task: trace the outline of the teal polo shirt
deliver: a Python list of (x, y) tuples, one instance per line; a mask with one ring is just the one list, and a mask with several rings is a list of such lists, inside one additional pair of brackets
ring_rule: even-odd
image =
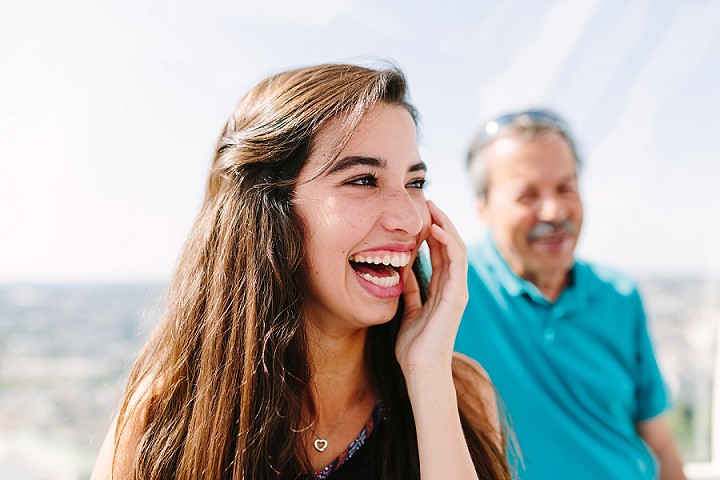
[(522, 480), (593, 479), (655, 479), (658, 473), (655, 457), (636, 432), (636, 423), (657, 416), (669, 407), (669, 397), (654, 356), (641, 299), (634, 283), (619, 273), (576, 261), (571, 271), (569, 284), (555, 302), (551, 302), (531, 283), (514, 274), (499, 253), (489, 234), (481, 243), (468, 251), (468, 285), (470, 297), (458, 332), (455, 349), (477, 360), (488, 372), (506, 408), (523, 454), (524, 466), (518, 470)]

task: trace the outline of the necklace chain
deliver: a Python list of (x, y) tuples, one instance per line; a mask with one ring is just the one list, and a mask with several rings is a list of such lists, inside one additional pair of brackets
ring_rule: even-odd
[(365, 382), (353, 400), (345, 411), (325, 436), (319, 436), (313, 428), (313, 433), (316, 437), (313, 441), (313, 447), (319, 452), (324, 452), (327, 448), (329, 444), (328, 438), (334, 433), (337, 428), (342, 422), (359, 399), (365, 390), (367, 382)]

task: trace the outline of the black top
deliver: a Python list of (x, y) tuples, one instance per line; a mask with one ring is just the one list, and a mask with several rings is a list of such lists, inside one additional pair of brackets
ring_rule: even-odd
[(386, 432), (387, 417), (382, 401), (378, 401), (369, 418), (358, 436), (343, 453), (327, 466), (312, 474), (305, 476), (305, 480), (346, 480), (379, 478), (380, 467), (379, 462), (379, 451), (381, 441)]
[(369, 480), (379, 478), (379, 474), (380, 467), (379, 462), (380, 454), (379, 450), (381, 441), (386, 429), (386, 423), (382, 420), (376, 427), (370, 436), (359, 450), (343, 464), (329, 476), (329, 480)]

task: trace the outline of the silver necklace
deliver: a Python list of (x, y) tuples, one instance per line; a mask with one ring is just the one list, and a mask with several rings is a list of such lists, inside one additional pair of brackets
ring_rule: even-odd
[(329, 444), (328, 438), (332, 436), (332, 435), (348, 414), (353, 407), (357, 402), (366, 388), (367, 382), (365, 382), (351, 403), (346, 410), (336, 422), (330, 430), (324, 437), (318, 435), (313, 428), (313, 433), (316, 437), (313, 441), (313, 447), (319, 452), (324, 452), (327, 448)]

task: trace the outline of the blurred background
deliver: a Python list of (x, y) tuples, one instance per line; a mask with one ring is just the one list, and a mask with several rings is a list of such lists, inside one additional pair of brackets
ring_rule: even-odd
[(412, 100), (421, 113), (421, 155), (430, 168), (428, 194), (450, 215), (469, 244), (482, 233), (464, 167), (466, 147), (485, 119), (510, 110), (536, 106), (550, 107), (568, 119), (585, 161), (580, 184), (586, 205), (586, 221), (579, 248), (580, 256), (619, 268), (638, 279), (646, 303), (658, 357), (677, 404), (669, 417), (693, 478), (719, 478), (720, 422), (712, 415), (719, 375), (716, 364), (720, 307), (720, 134), (720, 2), (711, 0), (671, 1), (446, 1), (426, 7), (410, 1), (313, 0), (99, 1), (0, 0), (0, 479), (86, 479), (112, 416), (130, 365), (162, 309), (162, 295), (183, 242), (199, 207), (215, 138), (240, 96), (260, 79), (281, 69), (341, 60), (371, 66), (391, 60), (407, 73)]

